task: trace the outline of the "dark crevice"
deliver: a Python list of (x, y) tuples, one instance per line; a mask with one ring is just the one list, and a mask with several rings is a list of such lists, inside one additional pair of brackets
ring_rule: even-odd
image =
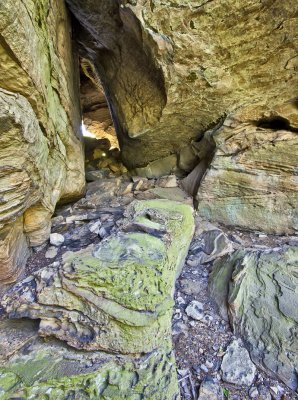
[(275, 131), (284, 130), (293, 132), (298, 133), (298, 128), (295, 128), (291, 126), (289, 121), (287, 119), (280, 116), (273, 116), (275, 117), (263, 118), (256, 122), (256, 126), (264, 129), (277, 130)]

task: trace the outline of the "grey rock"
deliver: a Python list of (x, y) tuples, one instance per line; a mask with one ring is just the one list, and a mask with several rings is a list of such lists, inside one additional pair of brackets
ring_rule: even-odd
[(202, 303), (195, 300), (194, 300), (187, 306), (186, 310), (185, 310), (187, 315), (192, 318), (199, 321), (203, 319), (204, 317), (204, 306)]
[(232, 326), (236, 334), (243, 337), (248, 344), (252, 360), (270, 373), (275, 374), (288, 386), (295, 391), (298, 387), (298, 381), (296, 373), (298, 362), (298, 344), (297, 340), (298, 330), (297, 300), (298, 296), (298, 280), (296, 271), (298, 267), (298, 247), (285, 246), (281, 248), (265, 250), (239, 250), (221, 262), (216, 263), (210, 278), (211, 291), (222, 311), (227, 303)]
[(223, 400), (223, 393), (222, 389), (218, 383), (213, 379), (209, 377), (207, 377), (202, 383), (200, 387), (199, 395), (198, 400)]
[(239, 385), (251, 385), (254, 379), (256, 371), (256, 368), (250, 359), (248, 351), (244, 348), (240, 340), (235, 340), (228, 346), (226, 354), (224, 355), (221, 367), (222, 373), (222, 377), (225, 382), (231, 383)]
[(57, 247), (61, 246), (64, 242), (64, 236), (58, 233), (51, 233), (50, 236), (50, 242), (53, 246), (57, 246)]
[(45, 256), (45, 258), (50, 259), (54, 258), (56, 257), (58, 253), (58, 249), (55, 247), (51, 247), (46, 251)]

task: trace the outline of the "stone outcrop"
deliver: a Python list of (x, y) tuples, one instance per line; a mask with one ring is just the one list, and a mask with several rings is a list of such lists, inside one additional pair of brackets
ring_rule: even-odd
[(24, 266), (28, 252), (28, 245), (36, 246), (47, 240), (50, 232), (50, 218), (58, 200), (68, 200), (78, 197), (84, 191), (83, 154), (80, 138), (80, 112), (78, 94), (78, 66), (73, 53), (70, 31), (70, 18), (62, 1), (45, 1), (40, 4), (33, 1), (26, 2), (9, 0), (0, 3), (0, 59), (1, 65), (0, 88), (0, 184), (1, 201), (0, 208), (0, 281), (13, 281)]
[[(238, 115), (233, 118), (227, 118), (222, 127), (213, 134), (213, 139), (216, 144), (216, 151), (213, 159), (202, 180), (196, 196), (199, 214), (214, 221), (250, 230), (256, 230), (279, 234), (294, 233), (298, 231), (298, 173), (297, 169), (298, 151), (298, 113), (293, 104), (288, 104), (278, 110), (267, 112), (261, 109), (249, 109), (244, 117), (241, 110)], [(280, 114), (286, 117), (281, 119)], [(292, 125), (288, 122), (292, 120)]]
[(211, 291), (221, 310), (223, 316), (227, 317), (227, 311), (235, 333), (241, 336), (247, 344), (252, 360), (257, 364), (279, 378), (287, 385), (294, 390), (298, 389), (297, 373), (298, 357), (297, 341), (298, 329), (297, 302), (298, 297), (297, 288), (298, 247), (286, 246), (282, 248), (263, 250), (239, 250), (224, 259), (217, 262), (211, 275)]
[[(104, 393), (104, 398), (118, 399), (110, 385), (115, 385), (122, 395), (118, 398), (140, 398), (146, 393), (146, 398), (172, 400), (178, 397), (178, 388), (174, 360), (171, 348), (171, 325), (174, 285), (184, 263), (194, 230), (193, 209), (190, 205), (161, 199), (132, 202), (128, 208), (120, 229), (97, 245), (91, 245), (80, 251), (65, 253), (61, 261), (36, 272), (31, 276), (12, 287), (3, 298), (2, 305), (10, 319), (27, 318), (40, 320), (38, 332), (41, 337), (54, 337), (79, 350), (102, 351), (119, 354), (106, 365), (101, 362), (100, 370), (94, 366), (91, 373), (79, 371), (66, 377), (69, 366), (60, 365), (69, 362), (53, 354), (53, 374), (60, 370), (60, 375), (48, 376), (40, 360), (37, 365), (39, 379), (27, 379), (23, 364), (43, 359), (49, 360), (45, 354), (47, 346), (32, 348), (29, 359), (25, 354), (11, 359), (0, 375), (0, 387), (7, 385), (9, 393), (35, 393), (41, 396), (46, 388), (62, 399), (70, 390), (83, 391), (97, 390), (96, 395)], [(72, 358), (67, 351), (66, 359)], [(10, 379), (15, 383), (9, 387)], [(30, 374), (35, 369), (30, 366)], [(109, 358), (105, 352), (102, 357)]]
[[(118, 356), (117, 358), (101, 352), (92, 352), (84, 353), (75, 351), (54, 341), (43, 343), (36, 338), (23, 336), (23, 342), (19, 341), (19, 345), (23, 345), (22, 349), (15, 355), (5, 362), (5, 368), (0, 368), (0, 395), (2, 399), (18, 398), (35, 399), (64, 400), (68, 398), (83, 399), (103, 399), (107, 400), (128, 399), (177, 400), (179, 396), (175, 365), (170, 343), (164, 343), (163, 350), (156, 350), (141, 357)], [(11, 328), (0, 326), (7, 334), (11, 333)], [(28, 340), (24, 347), (24, 340)]]
[[(192, 140), (199, 143), (204, 132), (217, 126), (226, 116), (251, 107), (264, 107), (271, 110), (295, 100), (297, 96), (297, 48), (296, 44), (297, 4), (295, 0), (281, 2), (249, 0), (245, 3), (233, 0), (191, 1), (159, 1), (128, 0), (122, 1), (66, 0), (77, 21), (75, 29), (80, 44), (82, 55), (92, 62), (101, 80), (110, 104), (124, 159), (129, 168), (145, 167), (148, 163), (174, 155), (179, 168), (192, 168), (195, 155), (188, 146)], [(297, 103), (292, 109), (291, 125), (297, 122)], [(277, 115), (285, 117), (281, 109)]]

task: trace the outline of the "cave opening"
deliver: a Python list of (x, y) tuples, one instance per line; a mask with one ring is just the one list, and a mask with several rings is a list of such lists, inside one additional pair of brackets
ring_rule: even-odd
[(80, 59), (80, 95), (82, 118), (82, 123), (81, 128), (85, 150), (85, 160), (86, 176), (88, 176), (87, 172), (98, 170), (120, 174), (126, 172), (126, 169), (122, 163), (119, 143), (116, 131), (110, 111), (108, 101), (102, 83), (93, 70), (91, 63), (84, 59)]

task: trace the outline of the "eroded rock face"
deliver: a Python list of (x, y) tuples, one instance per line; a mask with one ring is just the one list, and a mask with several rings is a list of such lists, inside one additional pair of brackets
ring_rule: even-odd
[[(65, 253), (59, 267), (59, 261), (36, 272), (32, 276), (17, 284), (4, 296), (2, 304), (11, 320), (0, 323), (2, 335), (0, 349), (0, 359), (6, 359), (0, 371), (0, 394), (40, 398), (46, 394), (51, 399), (64, 399), (71, 395), (79, 398), (136, 399), (177, 400), (179, 395), (175, 363), (171, 341), (171, 321), (175, 280), (183, 265), (194, 230), (193, 208), (189, 205), (171, 201), (158, 199), (132, 202), (126, 210), (126, 218), (122, 221), (120, 230), (98, 244), (89, 246), (80, 251)], [(40, 319), (38, 335), (47, 338), (46, 343), (32, 333), (23, 318)], [(67, 343), (70, 347), (50, 338), (57, 338)]]
[(179, 398), (178, 386), (175, 367), (175, 362), (169, 343), (164, 343), (164, 347), (138, 358), (118, 356), (117, 358), (107, 354), (98, 352), (92, 353), (79, 353), (56, 342), (45, 343), (35, 340), (27, 346), (27, 351), (24, 349), (5, 363), (5, 368), (0, 368), (0, 394), (8, 398), (13, 396), (14, 398), (41, 399), (45, 397), (50, 400), (63, 400), (67, 398), (86, 399), (105, 399), (109, 400), (122, 399), (133, 399), (138, 400), (144, 398), (155, 400), (175, 400)]
[(298, 248), (286, 246), (284, 248), (269, 250), (239, 250), (224, 260), (217, 263), (211, 277), (211, 292), (222, 310), (224, 316), (224, 305), (227, 304), (229, 316), (235, 333), (241, 336), (248, 345), (252, 360), (278, 377), (293, 390), (297, 390), (298, 386), (297, 375), (298, 355), (297, 343), (298, 327), (297, 304), (297, 286)]
[[(251, 230), (256, 230), (279, 234), (294, 233), (298, 231), (298, 213), (297, 209), (298, 197), (298, 178), (297, 174), (298, 146), (298, 113), (294, 109), (294, 104), (290, 104), (278, 110), (287, 118), (281, 118), (277, 110), (268, 112), (257, 109), (249, 109), (244, 118), (239, 111), (237, 118), (228, 118), (223, 125), (213, 136), (217, 149), (211, 164), (202, 180), (196, 197), (198, 202), (198, 210), (199, 214), (209, 219), (229, 225)], [(288, 121), (293, 121), (292, 127)]]
[[(129, 167), (145, 167), (148, 163), (172, 155), (176, 156), (180, 168), (192, 168), (193, 162), (188, 146), (191, 140), (199, 140), (207, 129), (214, 127), (228, 115), (251, 106), (265, 107), (271, 110), (296, 98), (297, 76), (297, 51), (295, 44), (297, 17), (297, 5), (295, 0), (288, 0), (282, 3), (250, 0), (243, 5), (242, 1), (226, 0), (201, 1), (195, 0), (185, 2), (178, 0), (124, 1), (66, 0), (81, 26), (76, 28), (83, 55), (92, 61), (102, 81), (109, 101), (113, 110), (113, 115), (123, 151), (123, 157)], [(297, 111), (297, 106), (293, 106), (293, 116)]]
[[(0, 189), (1, 196), (0, 215), (0, 281), (13, 281), (25, 264), (28, 247), (41, 244), (48, 238), (50, 231), (50, 218), (59, 199), (69, 200), (79, 196), (84, 188), (83, 161), (83, 150), (79, 139), (80, 115), (78, 96), (77, 68), (72, 49), (69, 16), (62, 1), (45, 1), (40, 4), (33, 1), (25, 2), (8, 0), (0, 3), (0, 60), (1, 64), (0, 91)], [(18, 229), (18, 241), (15, 235)]]
[(194, 228), (191, 206), (163, 200), (150, 200), (133, 203), (129, 212), (130, 216), (124, 224), (122, 233), (110, 237), (97, 246), (92, 245), (81, 251), (65, 253), (62, 266), (58, 268), (46, 268), (39, 271), (31, 278), (16, 285), (2, 301), (8, 316), (12, 318), (21, 318), (25, 317), (41, 319), (39, 331), (42, 336), (54, 336), (79, 349), (92, 350), (102, 349), (114, 352), (129, 353), (147, 353), (161, 346), (164, 340), (170, 333), (173, 288), (176, 277), (182, 267), (192, 236)]

